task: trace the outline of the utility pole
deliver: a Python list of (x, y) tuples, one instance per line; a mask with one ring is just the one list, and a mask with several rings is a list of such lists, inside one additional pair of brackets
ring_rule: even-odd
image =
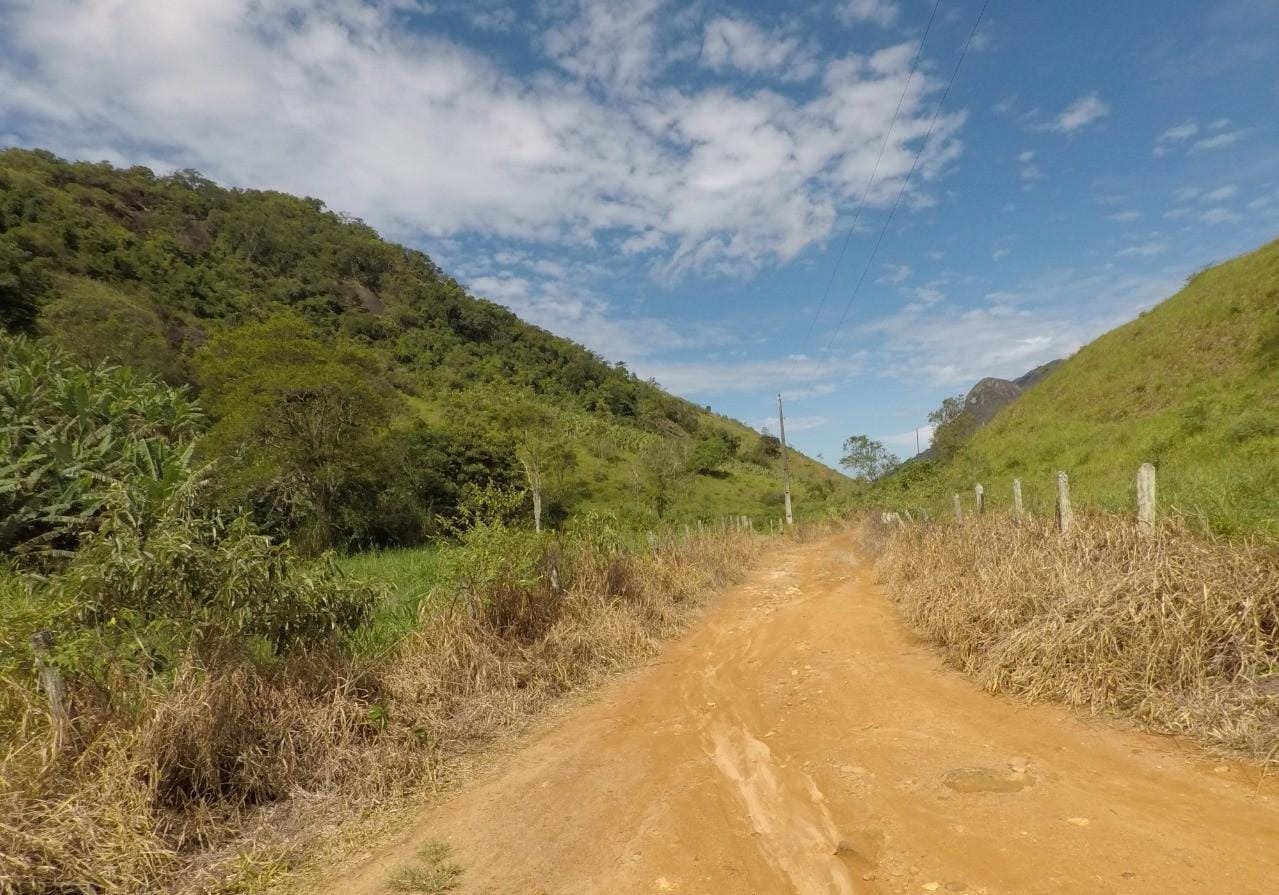
[(787, 525), (793, 525), (793, 517), (786, 442), (785, 438), (784, 415), (782, 397), (779, 392), (778, 398), (782, 469), (784, 490), (785, 520)]
[(916, 455), (917, 457), (920, 453), (919, 429), (917, 426), (915, 430), (916, 446)]

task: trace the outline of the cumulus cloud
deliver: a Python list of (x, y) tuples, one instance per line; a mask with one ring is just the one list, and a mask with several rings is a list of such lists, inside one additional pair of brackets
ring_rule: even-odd
[(719, 16), (706, 23), (701, 53), (701, 62), (707, 67), (718, 71), (735, 70), (752, 75), (775, 73), (782, 81), (800, 81), (813, 77), (819, 70), (815, 49), (811, 43), (797, 34), (781, 29), (766, 29), (746, 19), (727, 16)]
[(1095, 92), (1079, 98), (1066, 107), (1052, 122), (1042, 126), (1042, 129), (1065, 134), (1069, 134), (1079, 130), (1109, 114), (1109, 107)]
[[(467, 45), (406, 24), (406, 14), (430, 22), (429, 6), (406, 0), (358, 3), (343, 0), (163, 0), (11, 0), (0, 12), (0, 118), (19, 124), (25, 139), (73, 157), (101, 157), (171, 169), (191, 166), (220, 181), (323, 197), (331, 206), (360, 215), (396, 238), (442, 239), (477, 233), (568, 249), (610, 247), (644, 261), (656, 277), (669, 280), (692, 273), (742, 275), (765, 264), (788, 260), (828, 237), (838, 217), (859, 198), (907, 79), (914, 43), (820, 62), (814, 87), (798, 98), (762, 87), (675, 83), (663, 72), (687, 41), (704, 38), (701, 23), (660, 0), (576, 0), (542, 20), (529, 48), (546, 60), (538, 70), (517, 74)], [(921, 71), (910, 84), (868, 202), (881, 207), (894, 199), (926, 130), (940, 81)], [(962, 111), (942, 116), (913, 184), (911, 202), (925, 203), (923, 190), (961, 153)], [(783, 70), (777, 56), (741, 54), (755, 34), (738, 31), (731, 48), (710, 51), (726, 65), (757, 64), (762, 72)]]
[(894, 0), (843, 0), (836, 9), (836, 17), (846, 24), (869, 23), (885, 28), (892, 26), (900, 19), (901, 11), (899, 3)]

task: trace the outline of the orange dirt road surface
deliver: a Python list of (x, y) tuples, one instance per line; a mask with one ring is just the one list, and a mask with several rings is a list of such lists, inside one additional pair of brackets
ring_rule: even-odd
[(695, 626), (648, 665), (609, 682), (587, 700), (545, 724), (493, 768), (421, 815), (403, 839), (326, 886), (331, 895), (386, 893), (388, 880), (428, 839), (448, 842), (463, 870), (456, 892), (507, 895), (649, 893), (748, 895), (752, 893), (1204, 893), (1272, 895), (1279, 892), (1279, 786), (1245, 765), (1220, 761), (1179, 741), (1133, 733), (1112, 722), (1080, 718), (1059, 707), (1022, 704), (982, 692), (909, 633), (844, 534), (807, 544), (776, 546), (745, 582), (716, 596)]

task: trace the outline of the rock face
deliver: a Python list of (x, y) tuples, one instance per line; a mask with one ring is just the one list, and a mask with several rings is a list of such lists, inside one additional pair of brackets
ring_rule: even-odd
[[(1013, 380), (991, 377), (983, 378), (967, 393), (961, 417), (969, 434), (988, 423), (1001, 409), (1013, 401), (1026, 389), (1039, 382), (1065, 361), (1058, 359), (1039, 366)], [(919, 455), (919, 459), (930, 460), (937, 458), (931, 446)]]
[(1017, 379), (1013, 380), (1022, 390), (1027, 389), (1045, 377), (1063, 363), (1065, 359), (1056, 359), (1033, 369)]
[(987, 377), (979, 381), (966, 395), (964, 412), (979, 426), (986, 424), (1001, 409), (1016, 398), (1022, 391), (1022, 387), (1013, 381), (991, 377)]

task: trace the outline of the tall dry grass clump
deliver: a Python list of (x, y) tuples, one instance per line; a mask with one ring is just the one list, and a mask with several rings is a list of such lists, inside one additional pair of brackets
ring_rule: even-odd
[(335, 824), (356, 808), (441, 782), (463, 755), (526, 723), (551, 700), (652, 652), (659, 639), (681, 627), (698, 598), (739, 576), (751, 564), (759, 542), (746, 534), (720, 533), (633, 550), (611, 536), (549, 538), (511, 531), (484, 542), (481, 556), (464, 556), (465, 570), (484, 569), (455, 577), (460, 594), (447, 609), (424, 615), (417, 631), (384, 656), (362, 658), (334, 647), (299, 650), (274, 661), (230, 644), (187, 654), (171, 673), (139, 687), (110, 717), (78, 716), (71, 748), (52, 756), (39, 695), (16, 681), (3, 681), (10, 705), (25, 699), (29, 707), (0, 762), (0, 894), (23, 895), (257, 891), (305, 850), (320, 823)]
[(1063, 538), (1048, 521), (987, 516), (958, 525), (907, 527), (889, 533), (883, 542), (877, 569), (910, 625), (943, 648), (949, 659), (988, 689), (1036, 699), (1053, 699), (1094, 712), (1127, 715), (1155, 730), (1188, 735), (1268, 761), (1279, 759), (1279, 556), (1274, 547), (1203, 541), (1175, 523), (1164, 524), (1153, 537), (1143, 537), (1126, 521), (1097, 516), (1079, 520), (1072, 534)]

